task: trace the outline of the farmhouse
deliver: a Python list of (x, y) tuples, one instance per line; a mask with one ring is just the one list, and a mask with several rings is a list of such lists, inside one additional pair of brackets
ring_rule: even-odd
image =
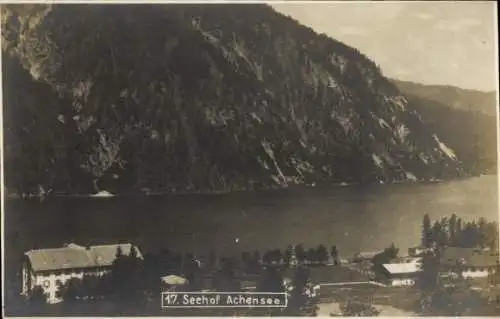
[(477, 278), (486, 277), (497, 270), (497, 264), (498, 258), (495, 253), (487, 250), (483, 250), (474, 248), (448, 247), (443, 253), (440, 260), (441, 268), (441, 272), (448, 273), (450, 272), (460, 274), (465, 278)]
[(72, 278), (81, 278), (85, 275), (101, 276), (110, 271), (119, 248), (124, 255), (129, 255), (134, 248), (138, 258), (142, 259), (142, 255), (137, 247), (127, 244), (122, 244), (91, 246), (86, 247), (73, 244), (69, 244), (59, 248), (31, 250), (25, 253), (23, 257), (22, 272), (22, 289), (21, 294), (27, 296), (31, 293), (36, 286), (40, 286), (47, 296), (47, 303), (56, 303), (61, 301), (56, 294), (60, 286)]
[(411, 261), (393, 263), (383, 264), (380, 271), (381, 272), (378, 276), (384, 284), (391, 286), (411, 286), (415, 284), (416, 277), (421, 270), (420, 263), (418, 260), (409, 260)]

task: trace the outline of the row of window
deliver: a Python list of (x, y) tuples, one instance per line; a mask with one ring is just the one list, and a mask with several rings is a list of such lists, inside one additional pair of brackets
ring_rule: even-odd
[(492, 268), (484, 267), (485, 268), (480, 267), (474, 268), (468, 268), (462, 267), (460, 270), (464, 272), (491, 272), (493, 271)]
[[(65, 280), (61, 280), (57, 279), (59, 280), (55, 280), (56, 287), (58, 287), (65, 283), (67, 281)], [(44, 280), (43, 283), (43, 287), (45, 288), (49, 288), (50, 286), (51, 281), (49, 280)]]
[(62, 270), (58, 270), (50, 272), (50, 276), (55, 275), (55, 276), (68, 275), (80, 275), (88, 273), (99, 273), (107, 270), (104, 268), (97, 268), (95, 269), (82, 269), (74, 270), (76, 269)]
[[(50, 275), (50, 277), (57, 276), (61, 276), (62, 274), (66, 275), (68, 279), (70, 278), (79, 276), (84, 275), (100, 275), (105, 271), (101, 270), (96, 270), (98, 271), (90, 272), (77, 271), (75, 272), (63, 272), (65, 273), (60, 272), (54, 273)], [(43, 281), (43, 287), (47, 288), (51, 285), (51, 280), (49, 279)], [(57, 286), (61, 285), (65, 280), (56, 279), (55, 281), (56, 285)]]

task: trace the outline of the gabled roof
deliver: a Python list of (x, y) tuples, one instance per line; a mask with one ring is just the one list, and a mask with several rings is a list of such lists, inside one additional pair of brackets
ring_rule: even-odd
[[(58, 270), (78, 268), (101, 267), (111, 266), (115, 258), (119, 247), (124, 255), (129, 255), (133, 246), (129, 243), (125, 244), (102, 245), (85, 247), (74, 244), (70, 244), (65, 247), (45, 249), (31, 250), (25, 253), (31, 264), (34, 271), (54, 270)], [(138, 248), (134, 247), (139, 258), (143, 258)]]
[(416, 262), (411, 262), (407, 263), (399, 263), (383, 264), (383, 267), (391, 274), (410, 274), (415, 273), (421, 271), (420, 263)]
[(360, 252), (356, 253), (354, 257), (357, 258), (371, 259), (377, 255), (383, 252), (383, 250), (378, 250), (380, 251), (362, 252)]
[(451, 247), (446, 248), (441, 257), (440, 261), (442, 265), (457, 267), (455, 266), (470, 267), (490, 267), (496, 265), (497, 258), (493, 252), (473, 248)]

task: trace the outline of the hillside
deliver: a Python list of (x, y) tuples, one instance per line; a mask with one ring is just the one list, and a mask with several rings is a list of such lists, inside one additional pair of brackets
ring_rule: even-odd
[(428, 99), (413, 95), (407, 94), (408, 99), (410, 104), (417, 109), (422, 118), (429, 126), (434, 131), (438, 134), (444, 143), (452, 148), (455, 152), (457, 157), (461, 159), (463, 167), (468, 171), (473, 174), (495, 173), (497, 170), (497, 121), (495, 116), (485, 114), (479, 111), (472, 111), (459, 109)]
[(438, 102), (456, 109), (467, 111), (478, 111), (491, 116), (496, 116), (497, 109), (496, 94), (494, 91), (490, 92), (484, 92), (480, 91), (463, 89), (452, 86), (430, 85), (425, 85), (417, 83), (397, 80), (391, 80), (398, 88), (402, 93)]
[(297, 184), (344, 182), (369, 183), (456, 177), (464, 175), (459, 159), (422, 120), (419, 114), (391, 82), (383, 76), (376, 64), (354, 49), (309, 29), (263, 5), (11, 5), (2, 6), (2, 31), (6, 184), (10, 192), (29, 193), (52, 191), (56, 193), (89, 193), (104, 189), (119, 193), (150, 191), (174, 192), (228, 190), (281, 187)]

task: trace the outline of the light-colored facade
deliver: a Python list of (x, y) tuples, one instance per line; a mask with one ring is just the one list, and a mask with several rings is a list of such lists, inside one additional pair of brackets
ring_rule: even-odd
[(116, 257), (116, 252), (120, 249), (124, 255), (129, 255), (132, 248), (136, 250), (138, 258), (142, 258), (140, 251), (135, 247), (130, 244), (106, 245), (85, 247), (73, 244), (69, 244), (64, 247), (60, 248), (32, 250), (25, 253), (22, 268), (22, 287), (21, 294), (28, 297), (35, 287), (41, 287), (46, 295), (48, 303), (57, 303), (63, 300), (58, 295), (58, 291), (60, 287), (68, 282), (72, 278), (77, 278), (81, 279), (85, 276), (95, 276), (100, 277), (109, 272)]
[(435, 250), (434, 248), (418, 247), (411, 247), (413, 248), (409, 248), (408, 251), (409, 256), (415, 257), (419, 257), (424, 255), (424, 254), (433, 252)]
[(443, 253), (440, 262), (442, 270), (440, 271), (443, 273), (454, 273), (463, 277), (464, 278), (484, 278), (496, 272), (498, 267), (498, 256), (493, 252), (484, 249), (453, 247), (448, 247)]
[(485, 278), (492, 274), (496, 272), (496, 267), (494, 266), (488, 266), (490, 267), (482, 266), (477, 267), (475, 266), (467, 266), (463, 266), (449, 267), (448, 270), (449, 271), (461, 276), (464, 278)]
[(491, 268), (473, 268), (465, 270), (462, 271), (462, 276), (465, 278), (479, 278), (486, 277), (494, 271), (494, 267), (489, 267)]
[(389, 279), (388, 285), (391, 286), (396, 287), (409, 286), (413, 286), (415, 283), (415, 278), (411, 278), (407, 277), (409, 278), (393, 278)]

